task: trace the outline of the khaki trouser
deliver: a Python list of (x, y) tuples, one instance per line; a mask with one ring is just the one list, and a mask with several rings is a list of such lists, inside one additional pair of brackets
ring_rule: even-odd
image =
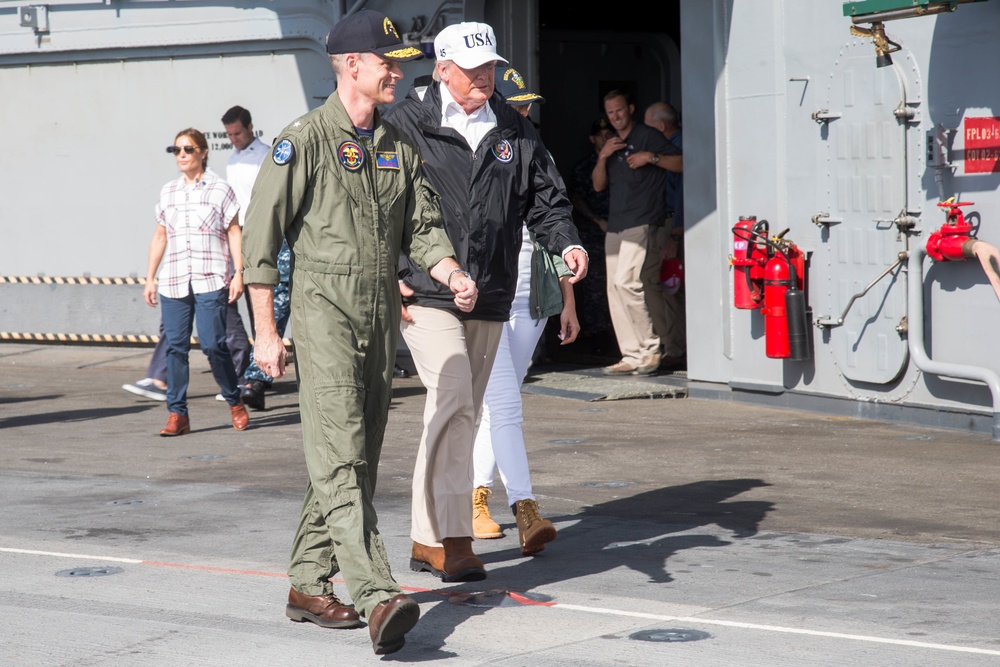
[(451, 312), (437, 308), (411, 306), (407, 309), (414, 322), (402, 322), (401, 329), (419, 377), (427, 392), (423, 418), (424, 427), (417, 453), (412, 486), (412, 539), (424, 545), (439, 546), (444, 538), (472, 536), (473, 448), (476, 424), (502, 331), (503, 323), (477, 320), (463, 320)]
[(609, 311), (623, 361), (633, 366), (639, 366), (645, 358), (660, 352), (660, 339), (655, 331), (647, 297), (659, 292), (659, 267), (660, 247), (657, 242), (659, 228), (651, 225), (642, 225), (619, 232), (608, 232), (605, 241)]

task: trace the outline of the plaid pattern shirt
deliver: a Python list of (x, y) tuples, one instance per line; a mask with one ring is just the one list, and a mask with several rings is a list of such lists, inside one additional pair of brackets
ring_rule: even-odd
[(207, 170), (197, 183), (187, 183), (183, 175), (163, 187), (155, 210), (157, 223), (167, 229), (167, 246), (158, 277), (158, 293), (170, 298), (184, 298), (190, 293), (206, 293), (220, 290), (228, 286), (233, 270), (227, 232), (230, 223), (240, 210), (233, 189), (215, 174)]

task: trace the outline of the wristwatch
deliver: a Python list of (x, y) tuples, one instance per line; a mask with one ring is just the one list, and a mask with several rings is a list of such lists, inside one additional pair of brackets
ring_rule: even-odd
[(652, 164), (658, 164), (660, 160), (658, 153), (654, 153), (652, 158), (651, 161)]

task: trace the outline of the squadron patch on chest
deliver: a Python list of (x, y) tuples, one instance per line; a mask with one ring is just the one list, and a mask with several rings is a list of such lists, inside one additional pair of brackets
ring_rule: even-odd
[(513, 148), (508, 140), (504, 139), (493, 145), (492, 151), (497, 160), (503, 163), (508, 163), (514, 158)]
[(283, 139), (276, 144), (272, 152), (272, 158), (275, 164), (282, 166), (288, 164), (294, 155), (294, 147), (290, 140), (286, 139)]
[(400, 170), (398, 155), (394, 152), (376, 152), (376, 169)]
[(346, 141), (339, 146), (339, 157), (343, 166), (350, 171), (357, 171), (363, 166), (364, 160), (364, 153), (360, 145), (353, 141)]

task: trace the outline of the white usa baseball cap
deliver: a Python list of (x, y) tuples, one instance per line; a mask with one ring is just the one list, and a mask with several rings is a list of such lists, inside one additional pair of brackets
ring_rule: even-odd
[(472, 69), (490, 62), (508, 63), (509, 62), (496, 53), (496, 37), (492, 27), (485, 23), (471, 22), (465, 22), (450, 25), (439, 32), (434, 41), (435, 52), (437, 60), (451, 60), (464, 69)]

